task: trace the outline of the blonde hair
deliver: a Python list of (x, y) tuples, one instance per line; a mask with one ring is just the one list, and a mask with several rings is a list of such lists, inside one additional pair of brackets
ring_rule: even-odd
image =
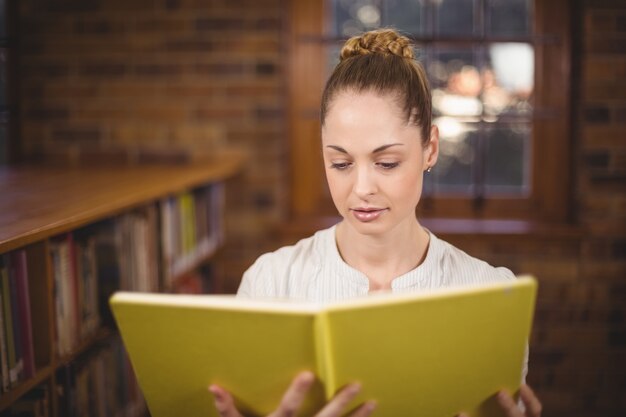
[(391, 29), (380, 29), (361, 34), (346, 41), (340, 53), (340, 60), (327, 82), (322, 96), (321, 107), (321, 122), (323, 126), (333, 99), (338, 93), (348, 91), (362, 92), (373, 91), (381, 95), (394, 95), (407, 121), (419, 127), (421, 131), (423, 145), (429, 142), (432, 115), (430, 87), (424, 69), (414, 58), (413, 47), (410, 40)]

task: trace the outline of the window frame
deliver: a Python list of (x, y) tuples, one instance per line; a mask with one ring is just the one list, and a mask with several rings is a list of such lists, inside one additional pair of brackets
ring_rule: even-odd
[[(572, 151), (570, 143), (571, 93), (571, 5), (565, 0), (546, 2), (534, 0), (534, 35), (530, 38), (535, 50), (535, 88), (533, 102), (530, 187), (532, 191), (528, 198), (488, 197), (478, 199), (447, 196), (423, 196), (418, 208), (419, 217), (490, 219), (515, 219), (553, 223), (566, 223), (571, 221), (571, 163)], [(290, 219), (302, 219), (337, 215), (327, 190), (320, 144), (319, 105), (325, 74), (325, 50), (327, 41), (324, 37), (326, 12), (324, 2), (303, 2), (291, 0), (289, 4), (290, 28), (289, 32), (288, 77), (288, 146), (290, 153)], [(496, 37), (496, 41), (507, 41)]]

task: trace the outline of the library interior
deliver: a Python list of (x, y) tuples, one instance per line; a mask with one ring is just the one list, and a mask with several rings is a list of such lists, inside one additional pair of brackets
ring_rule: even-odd
[(433, 124), (439, 127), (440, 146), (438, 163), (425, 177), (417, 212), (420, 223), (438, 237), (490, 264), (508, 267), (515, 275), (533, 274), (539, 284), (530, 339), (527, 381), (542, 402), (544, 417), (616, 417), (626, 415), (626, 1), (617, 0), (0, 0), (0, 416), (71, 417), (150, 416), (108, 303), (115, 291), (188, 294), (236, 294), (243, 274), (261, 254), (292, 244), (341, 221), (327, 184), (320, 142), (320, 103), (325, 83), (337, 63), (344, 40), (365, 31), (392, 26), (410, 38), (431, 86)]

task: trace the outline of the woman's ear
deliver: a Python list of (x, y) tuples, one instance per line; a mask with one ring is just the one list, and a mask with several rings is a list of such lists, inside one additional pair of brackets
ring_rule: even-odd
[(434, 167), (437, 161), (439, 150), (439, 131), (437, 125), (432, 125), (430, 131), (430, 137), (428, 142), (424, 149), (424, 170)]

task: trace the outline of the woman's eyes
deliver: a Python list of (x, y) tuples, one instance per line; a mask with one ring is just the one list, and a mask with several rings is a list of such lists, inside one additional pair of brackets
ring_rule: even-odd
[(331, 166), (332, 169), (343, 170), (347, 169), (350, 165), (350, 163), (344, 162), (340, 163), (332, 163)]
[(380, 162), (376, 164), (385, 170), (389, 170), (394, 168), (398, 166), (400, 164), (397, 162)]
[[(399, 166), (399, 162), (378, 162), (374, 164), (384, 170), (390, 170)], [(331, 163), (331, 168), (334, 169), (340, 170), (345, 170), (353, 164), (349, 162), (338, 162), (336, 163)]]

